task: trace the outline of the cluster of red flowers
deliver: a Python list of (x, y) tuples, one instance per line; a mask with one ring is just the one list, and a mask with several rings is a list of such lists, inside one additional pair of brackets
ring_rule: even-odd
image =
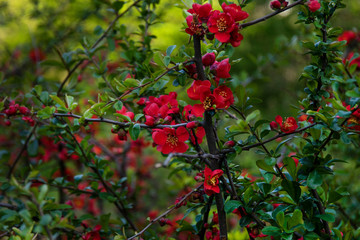
[(187, 91), (189, 98), (193, 100), (200, 100), (202, 104), (196, 104), (193, 106), (187, 106), (187, 110), (191, 112), (194, 116), (199, 117), (203, 117), (204, 112), (208, 110), (213, 110), (215, 106), (218, 109), (225, 109), (229, 108), (232, 103), (233, 105), (234, 99), (233, 94), (230, 88), (224, 85), (218, 87), (211, 91), (211, 83), (207, 80), (203, 81), (199, 80), (195, 80)]
[[(355, 49), (355, 50), (359, 51), (360, 35), (360, 33), (356, 33), (352, 31), (344, 31), (343, 34), (338, 37), (338, 41), (346, 41), (346, 43), (347, 47), (351, 50)], [(360, 70), (360, 57), (358, 57), (354, 58), (355, 53), (354, 51), (350, 51), (345, 57), (343, 60), (344, 64), (348, 61), (350, 66), (355, 65), (357, 66), (357, 70)]]
[(270, 124), (271, 129), (276, 130), (280, 128), (281, 132), (286, 133), (291, 133), (295, 131), (298, 127), (297, 123), (294, 117), (289, 117), (284, 119), (279, 115), (275, 117), (275, 121), (272, 121)]
[(196, 3), (192, 5), (192, 9), (187, 10), (191, 14), (186, 19), (188, 27), (185, 31), (191, 35), (197, 34), (195, 35), (203, 36), (206, 34), (209, 39), (213, 39), (214, 35), (217, 40), (223, 43), (231, 43), (235, 47), (239, 46), (243, 38), (243, 37), (239, 32), (239, 21), (245, 20), (249, 16), (248, 13), (242, 10), (241, 7), (235, 4), (228, 4), (224, 3), (221, 5), (223, 12), (216, 10), (212, 10), (212, 6), (208, 3), (201, 5)]
[(143, 110), (146, 120), (145, 124), (151, 126), (158, 124), (167, 122), (171, 122), (173, 118), (171, 115), (179, 113), (178, 101), (176, 100), (177, 96), (177, 92), (171, 92), (167, 95), (162, 95), (158, 98), (151, 96), (147, 99), (142, 97), (137, 103), (140, 105), (145, 105), (145, 108)]
[(24, 106), (20, 106), (20, 105), (15, 103), (15, 101), (12, 101), (7, 108), (3, 110), (3, 113), (6, 114), (7, 118), (4, 122), (6, 126), (10, 126), (11, 124), (10, 117), (12, 116), (19, 115), (23, 115), (22, 117), (22, 121), (23, 120), (29, 124), (30, 126), (34, 126), (35, 122), (31, 115), (31, 111), (26, 107)]

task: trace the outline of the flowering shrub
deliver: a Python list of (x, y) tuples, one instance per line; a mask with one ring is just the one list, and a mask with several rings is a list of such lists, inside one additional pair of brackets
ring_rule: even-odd
[[(135, 1), (97, 1), (93, 3), (94, 15), (104, 17), (108, 25), (106, 29), (98, 26), (78, 43), (59, 47), (60, 43), (47, 40), (42, 48), (31, 46), (27, 50), (26, 62), (17, 69), (5, 72), (3, 81), (8, 91), (1, 91), (0, 122), (6, 134), (0, 135), (2, 168), (0, 182), (0, 236), (5, 239), (138, 239), (334, 239), (357, 239), (359, 235), (357, 206), (359, 193), (345, 187), (343, 159), (347, 160), (356, 173), (348, 179), (357, 179), (360, 124), (360, 79), (359, 34), (355, 31), (344, 31), (332, 26), (331, 20), (340, 9), (345, 7), (342, 0), (300, 0), (294, 1), (276, 0), (267, 2), (268, 14), (255, 19), (249, 0), (235, 2), (221, 1), (217, 4), (187, 1), (178, 2), (184, 12), (182, 37), (187, 37), (190, 44), (168, 46), (166, 50), (153, 47), (152, 29), (159, 19), (156, 8), (161, 6), (157, 0)], [(271, 108), (271, 118), (263, 117), (249, 82), (263, 74), (260, 70), (253, 76), (235, 74), (239, 69), (234, 52), (249, 43), (246, 28), (254, 28), (264, 21), (271, 21), (281, 13), (291, 9), (290, 16), (297, 12), (298, 24), (304, 28), (304, 33), (310, 29), (316, 33), (302, 36), (305, 40), (295, 48), (307, 53), (307, 64), (301, 73), (285, 74), (289, 79), (297, 74), (305, 91), (294, 93), (297, 111), (287, 117), (277, 108)], [(15, 78), (28, 63), (31, 67), (30, 72), (22, 76), (32, 76), (32, 84), (10, 94)], [(16, 50), (1, 68), (6, 70), (20, 58)], [(34, 3), (35, 9), (31, 16), (37, 16), (40, 5)], [(246, 170), (246, 160), (253, 166), (254, 170)], [(284, 89), (280, 95), (282, 102), (286, 102)], [(75, 35), (80, 26), (66, 33)], [(268, 90), (261, 83), (255, 88)], [(39, 26), (52, 26), (52, 21)], [(127, 24), (117, 24), (126, 18)], [(278, 77), (270, 74), (272, 82)], [(113, 20), (109, 20), (110, 13), (114, 13)], [(134, 23), (139, 23), (138, 29), (133, 28)], [(258, 62), (259, 68), (267, 63)], [(87, 19), (88, 12), (81, 19)]]

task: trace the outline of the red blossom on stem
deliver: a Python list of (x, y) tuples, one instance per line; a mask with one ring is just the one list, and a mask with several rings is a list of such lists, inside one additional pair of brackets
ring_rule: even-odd
[(230, 14), (232, 18), (233, 18), (235, 22), (245, 20), (249, 15), (248, 13), (242, 10), (241, 6), (239, 6), (235, 4), (231, 4), (227, 5), (224, 1), (221, 6), (224, 12)]
[(321, 8), (321, 4), (317, 1), (319, 0), (309, 0), (309, 1), (305, 3), (308, 7), (311, 12), (315, 12), (319, 9)]
[(220, 189), (218, 185), (219, 183), (219, 178), (223, 175), (223, 171), (220, 169), (216, 169), (213, 171), (209, 168), (206, 165), (204, 172), (205, 179), (204, 182), (204, 190), (207, 195), (210, 196), (215, 193), (219, 193), (220, 191)]
[(155, 144), (157, 144), (157, 150), (163, 153), (164, 154), (168, 154), (173, 152), (182, 153), (186, 152), (188, 148), (188, 145), (184, 143), (185, 141), (189, 139), (189, 134), (185, 127), (180, 127), (176, 129), (170, 128), (158, 129), (154, 129), (154, 133), (153, 131), (152, 136), (153, 139)]
[(189, 9), (188, 12), (194, 15), (194, 14), (202, 21), (206, 22), (209, 17), (211, 10), (212, 12), (212, 8), (211, 4), (207, 3), (203, 5), (202, 5), (195, 3), (192, 5), (192, 9)]
[(278, 115), (278, 116), (275, 117), (275, 123), (274, 121), (270, 123), (270, 127), (273, 129), (278, 129), (276, 128), (280, 127), (280, 130), (284, 133), (291, 133), (295, 131), (298, 127), (297, 123), (294, 117), (290, 117), (285, 119), (285, 121), (284, 122), (282, 117)]
[(215, 34), (215, 38), (219, 41), (223, 43), (227, 43), (230, 39), (230, 34), (234, 28), (235, 24), (234, 20), (230, 14), (221, 12), (217, 10), (216, 10), (212, 12), (207, 24), (208, 24), (208, 28), (210, 32)]
[(347, 43), (348, 44), (352, 42), (357, 40), (358, 37), (356, 33), (352, 31), (345, 31), (338, 37), (338, 41), (346, 41)]
[(215, 72), (215, 76), (218, 78), (229, 78), (231, 77), (229, 73), (230, 69), (231, 69), (231, 65), (229, 63), (229, 58), (228, 58), (226, 59), (225, 59), (220, 62), (216, 62), (211, 66), (211, 70)]

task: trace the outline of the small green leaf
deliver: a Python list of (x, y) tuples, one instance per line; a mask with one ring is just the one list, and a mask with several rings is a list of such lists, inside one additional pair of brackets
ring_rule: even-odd
[(320, 214), (322, 215), (317, 215), (315, 216), (325, 221), (330, 222), (335, 222), (335, 216), (331, 214)]
[(301, 189), (299, 183), (295, 181), (290, 181), (286, 179), (284, 179), (281, 184), (281, 185), (283, 188), (290, 196), (295, 202), (298, 202), (300, 198), (301, 193)]
[(295, 227), (299, 225), (302, 225), (304, 222), (302, 217), (303, 217), (301, 210), (297, 209), (293, 212), (293, 213), (292, 217), (288, 220), (287, 225), (288, 225), (288, 229), (291, 230)]
[(284, 212), (285, 211), (281, 211), (277, 213), (276, 218), (277, 223), (282, 227), (284, 226), (285, 219)]
[(263, 228), (262, 231), (263, 234), (271, 236), (280, 236), (282, 231), (278, 227), (272, 226), (267, 226)]
[(140, 133), (140, 125), (138, 124), (133, 124), (135, 125), (131, 125), (129, 129), (129, 132), (130, 136), (133, 140), (137, 140), (138, 137)]
[(226, 202), (224, 208), (226, 213), (230, 213), (234, 211), (236, 209), (241, 205), (241, 202), (236, 200), (230, 200)]
[(166, 55), (168, 56), (172, 56), (171, 55), (173, 51), (176, 47), (176, 45), (172, 45), (168, 47), (166, 51)]
[(265, 160), (259, 160), (255, 162), (257, 163), (256, 164), (260, 169), (267, 170), (265, 171), (270, 172), (275, 173), (275, 172), (272, 166), (270, 166), (267, 164), (266, 164)]
[(67, 108), (66, 105), (60, 98), (55, 95), (50, 95), (50, 98), (57, 103), (62, 107)]
[(313, 189), (315, 189), (321, 185), (323, 181), (321, 174), (316, 170), (315, 170), (311, 172), (308, 177), (307, 182), (307, 186)]

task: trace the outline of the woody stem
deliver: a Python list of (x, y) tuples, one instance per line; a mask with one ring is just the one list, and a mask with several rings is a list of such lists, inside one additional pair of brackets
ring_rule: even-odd
[[(216, 139), (214, 133), (214, 129), (212, 120), (212, 116), (209, 111), (205, 111), (204, 116), (205, 114), (204, 121), (204, 127), (206, 135), (207, 142), (210, 154), (217, 154), (218, 150), (216, 144)], [(219, 219), (220, 237), (221, 240), (227, 240), (227, 233), (226, 214), (224, 210), (224, 202), (221, 191), (219, 194), (215, 194), (215, 198), (218, 214)], [(194, 42), (195, 58), (197, 73), (199, 80), (206, 80), (205, 72), (204, 71), (202, 62), (201, 45), (201, 41), (200, 37), (195, 34), (193, 37)], [(209, 166), (212, 170), (221, 168), (221, 161), (215, 159), (211, 159), (211, 166)]]

